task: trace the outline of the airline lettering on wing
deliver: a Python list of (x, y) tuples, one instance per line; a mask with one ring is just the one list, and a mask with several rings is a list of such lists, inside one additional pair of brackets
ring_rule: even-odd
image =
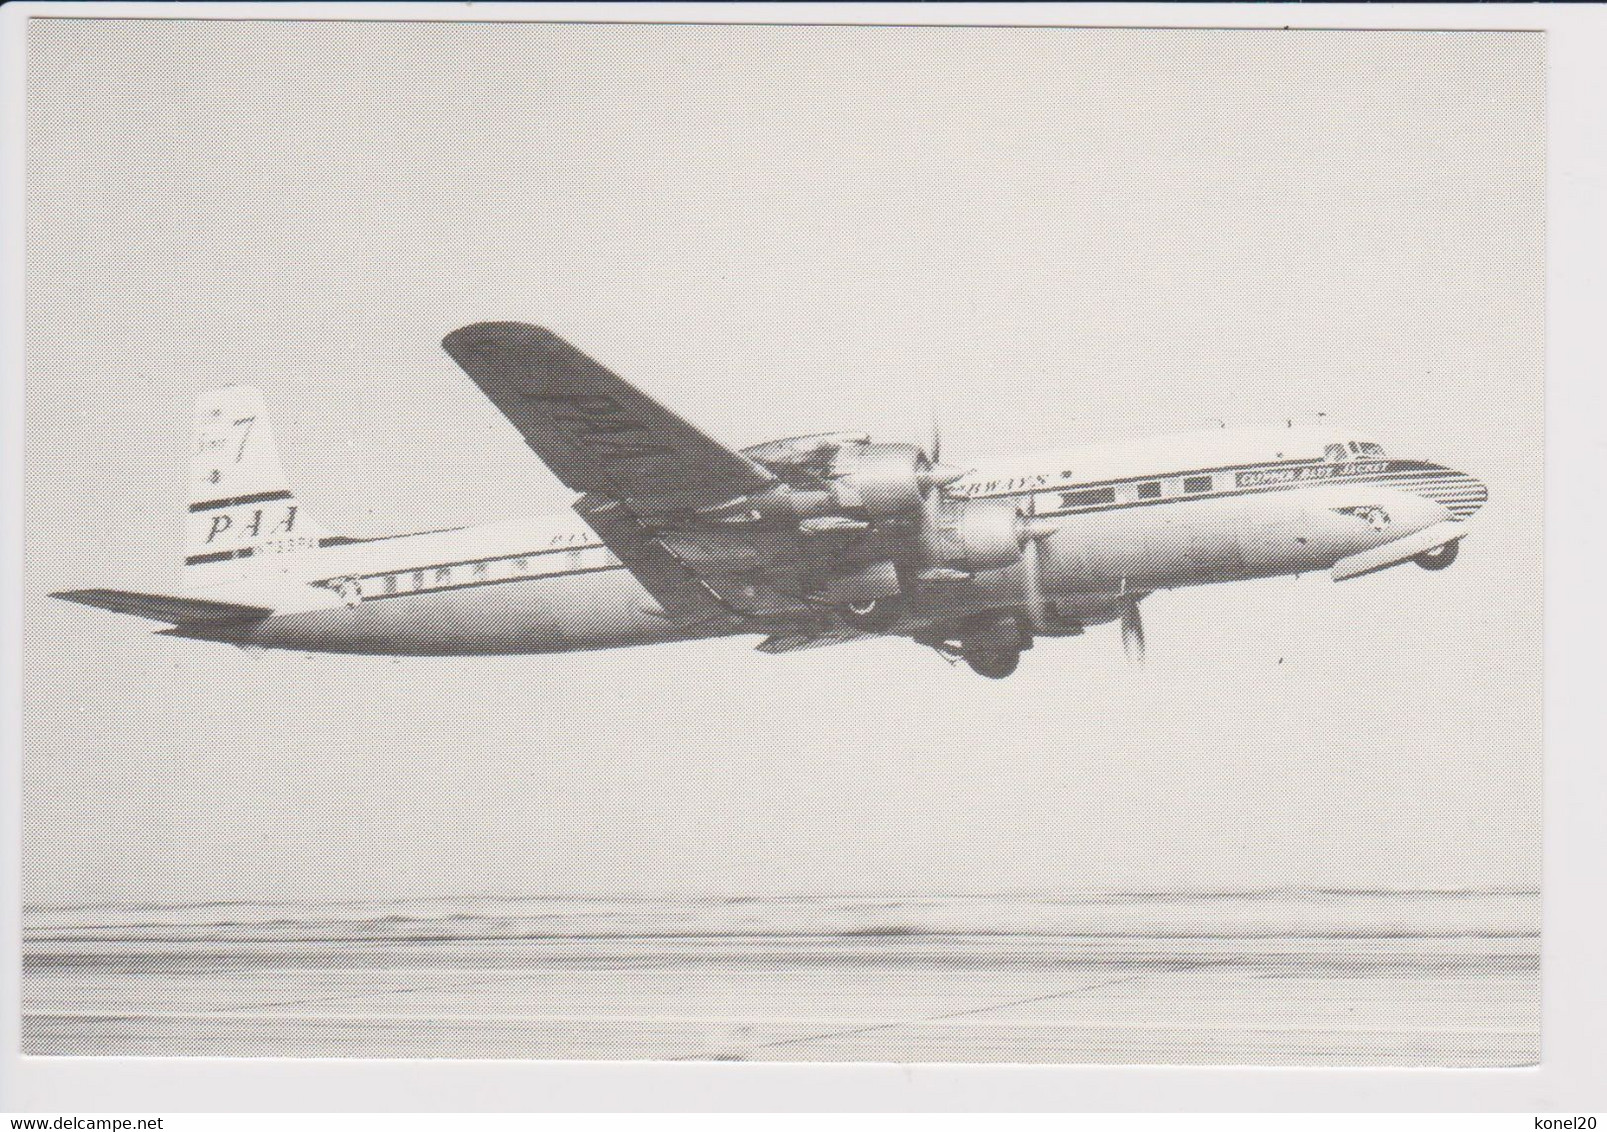
[(1388, 467), (1387, 462), (1375, 461), (1355, 463), (1309, 465), (1297, 467), (1278, 467), (1251, 469), (1237, 473), (1236, 487), (1251, 487), (1296, 483), (1382, 472)]
[(614, 398), (605, 394), (542, 394), (534, 398), (555, 407), (553, 419), (564, 427), (571, 440), (605, 461), (633, 460), (674, 455), (673, 449), (643, 440), (631, 434), (651, 434), (648, 427), (631, 418)]

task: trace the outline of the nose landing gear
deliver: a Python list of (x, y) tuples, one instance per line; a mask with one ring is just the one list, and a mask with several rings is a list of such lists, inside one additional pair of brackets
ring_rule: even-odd
[(1424, 569), (1434, 571), (1446, 569), (1454, 562), (1458, 555), (1460, 540), (1456, 540), (1418, 555), (1412, 560)]

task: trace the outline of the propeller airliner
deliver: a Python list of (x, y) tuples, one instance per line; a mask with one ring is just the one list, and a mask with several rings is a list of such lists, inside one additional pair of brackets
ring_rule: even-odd
[(1010, 675), (1035, 642), (1118, 622), (1128, 658), (1141, 663), (1145, 645), (1139, 603), (1153, 591), (1325, 570), (1342, 581), (1408, 562), (1436, 571), (1450, 565), (1488, 491), (1473, 476), (1331, 430), (1210, 431), (998, 461), (971, 468), (943, 463), (940, 451), (846, 431), (787, 438), (735, 451), (713, 439), (548, 330), (514, 321), (470, 324), (446, 336), (443, 347), (561, 481), (580, 495), (570, 513), (440, 531), (367, 538), (332, 536), (307, 514), (285, 480), (261, 391), (237, 385), (202, 394), (196, 407), (182, 597), (97, 588), (57, 592), (53, 597), (165, 623), (174, 637), (312, 652), (395, 655), (544, 654), (757, 633), (768, 655), (886, 636), (910, 639), (995, 680)]

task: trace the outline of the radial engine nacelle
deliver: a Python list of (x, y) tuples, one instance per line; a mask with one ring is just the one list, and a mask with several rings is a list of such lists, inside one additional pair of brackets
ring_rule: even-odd
[[(806, 523), (816, 531), (858, 529), (886, 521), (907, 521), (920, 517), (935, 492), (965, 476), (966, 470), (937, 463), (916, 445), (904, 443), (870, 443), (856, 434), (836, 433), (777, 441), (744, 450), (786, 480), (770, 490), (701, 509), (703, 517), (732, 523), (774, 518)], [(807, 477), (800, 482), (796, 473), (801, 471)]]
[(837, 451), (828, 473), (835, 502), (845, 513), (863, 516), (873, 521), (911, 517), (922, 511), (930, 494), (958, 480), (966, 474), (966, 470), (936, 463), (916, 445), (904, 443), (872, 443), (844, 446)]
[(1021, 563), (1029, 543), (1055, 529), (1050, 524), (1026, 517), (1015, 500), (1002, 498), (941, 500), (922, 528), (922, 540), (926, 558), (935, 565), (973, 572), (1002, 569)]
[(768, 491), (705, 510), (708, 517), (734, 522), (774, 519), (796, 522), (809, 533), (851, 533), (887, 523), (901, 532), (902, 550), (880, 543), (880, 550), (934, 579), (1008, 568), (1023, 562), (1029, 543), (1053, 529), (1026, 516), (1015, 500), (999, 498), (950, 499), (941, 490), (965, 476), (967, 470), (939, 463), (914, 443), (873, 443), (861, 433), (826, 433), (777, 441), (744, 450), (787, 480)]

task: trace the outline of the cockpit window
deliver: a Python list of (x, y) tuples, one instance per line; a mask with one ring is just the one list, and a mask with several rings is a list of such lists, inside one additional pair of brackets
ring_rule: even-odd
[(1381, 457), (1385, 454), (1380, 445), (1370, 442), (1351, 441), (1343, 443), (1326, 444), (1324, 451), (1324, 459), (1329, 462), (1340, 462), (1362, 458)]

